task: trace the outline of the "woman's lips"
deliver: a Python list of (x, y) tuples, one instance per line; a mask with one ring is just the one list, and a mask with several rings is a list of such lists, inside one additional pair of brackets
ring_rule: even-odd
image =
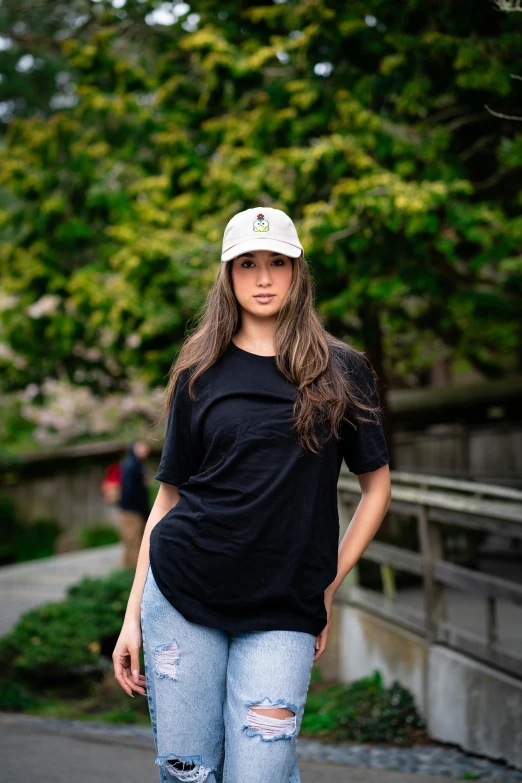
[(268, 294), (264, 294), (266, 295), (255, 295), (254, 298), (258, 301), (262, 303), (266, 303), (270, 301), (274, 298), (274, 295)]

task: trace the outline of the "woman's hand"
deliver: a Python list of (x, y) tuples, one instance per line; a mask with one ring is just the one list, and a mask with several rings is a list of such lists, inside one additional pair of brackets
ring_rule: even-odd
[(115, 678), (126, 693), (130, 696), (134, 698), (132, 690), (146, 696), (145, 685), (146, 687), (145, 677), (138, 672), (140, 667), (139, 654), (142, 642), (141, 628), (139, 623), (130, 623), (125, 620), (112, 656), (114, 665)]
[(332, 607), (334, 595), (332, 591), (327, 589), (324, 593), (324, 601), (327, 612), (327, 623), (325, 627), (316, 638), (316, 644), (315, 642), (316, 652), (313, 660), (314, 664), (321, 656), (326, 648), (326, 646), (331, 624)]

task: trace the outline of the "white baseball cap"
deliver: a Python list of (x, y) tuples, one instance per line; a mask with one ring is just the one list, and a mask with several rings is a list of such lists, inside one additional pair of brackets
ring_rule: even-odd
[(255, 207), (240, 212), (233, 216), (225, 228), (223, 240), (221, 261), (225, 262), (243, 253), (259, 250), (266, 250), (280, 253), (293, 258), (299, 257), (304, 250), (299, 240), (294, 223), (286, 213), (279, 209), (267, 207)]

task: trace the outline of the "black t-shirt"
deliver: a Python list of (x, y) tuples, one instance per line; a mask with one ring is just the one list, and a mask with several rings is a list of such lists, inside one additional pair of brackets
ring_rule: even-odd
[[(151, 529), (150, 556), (151, 570), (162, 594), (189, 621), (228, 631), (288, 629), (318, 635), (327, 623), (323, 591), (336, 578), (339, 538), (337, 483), (343, 459), (354, 474), (373, 471), (390, 461), (381, 422), (357, 423), (357, 431), (343, 421), (341, 440), (331, 437), (319, 453), (304, 452), (291, 426), (295, 389), (277, 368), (274, 356), (262, 356), (245, 351), (231, 342), (225, 354), (195, 380), (196, 401), (191, 400), (187, 389), (188, 369), (180, 376), (169, 415), (162, 455), (155, 479), (177, 486), (181, 500)], [(357, 360), (343, 349), (340, 360), (374, 404), (379, 402), (367, 358)]]

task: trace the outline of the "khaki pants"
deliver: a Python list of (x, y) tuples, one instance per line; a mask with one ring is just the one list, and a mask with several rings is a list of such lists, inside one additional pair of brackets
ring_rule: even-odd
[(124, 568), (135, 568), (136, 566), (140, 547), (146, 523), (146, 521), (140, 513), (128, 510), (119, 509), (119, 525), (121, 538), (123, 545), (123, 551), (121, 565)]

